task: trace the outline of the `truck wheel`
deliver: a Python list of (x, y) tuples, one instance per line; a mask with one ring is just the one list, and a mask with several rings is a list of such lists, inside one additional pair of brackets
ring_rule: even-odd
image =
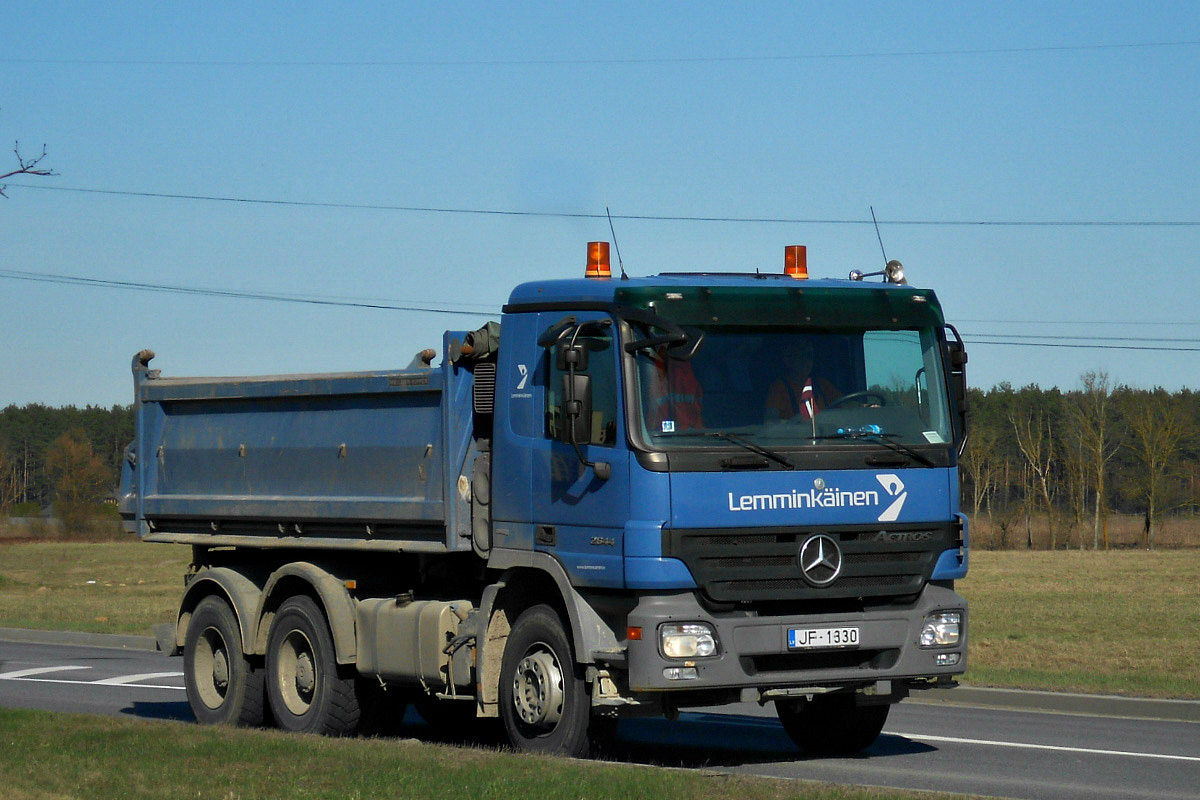
[(889, 705), (858, 706), (853, 693), (814, 696), (812, 700), (776, 700), (776, 710), (783, 727), (793, 741), (806, 752), (815, 755), (849, 755), (865, 749), (875, 741), (885, 724), (890, 709)]
[(558, 614), (550, 606), (540, 605), (524, 611), (512, 627), (505, 648), (500, 676), (499, 695), (500, 713), (509, 742), (518, 750), (577, 757), (587, 756), (589, 744), (587, 732), (590, 719), (590, 705), (585, 682), (578, 674), (572, 653), (572, 649)]
[(354, 678), (339, 676), (332, 639), (324, 614), (316, 603), (306, 595), (287, 599), (278, 610), (271, 625), (267, 648), (267, 694), (276, 723), (284, 730), (331, 735), (353, 734), (359, 726), (360, 710)]
[(264, 723), (265, 698), (263, 670), (251, 665), (243, 653), (240, 629), (232, 608), (222, 599), (211, 595), (201, 601), (192, 614), (187, 630), (184, 651), (184, 669), (186, 693), (195, 718), (202, 724), (260, 726)]

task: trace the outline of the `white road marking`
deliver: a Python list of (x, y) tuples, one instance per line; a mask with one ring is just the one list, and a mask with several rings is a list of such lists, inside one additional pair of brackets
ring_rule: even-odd
[[(918, 741), (937, 743), (949, 743), (1075, 753), (1083, 754), (1140, 758), (1200, 763), (1200, 757), (1179, 755), (1047, 745), (941, 736), (902, 732), (885, 729), (883, 734), (898, 736)], [(734, 722), (733, 718), (718, 714), (699, 712), (694, 716), (718, 718), (725, 724), (737, 724), (753, 727), (776, 724), (767, 717), (755, 718), (743, 718)]]
[(182, 677), (184, 673), (172, 671), (173, 672), (165, 672), (147, 673), (122, 676), (88, 682), (96, 685), (120, 685), (133, 684), (140, 681), (168, 677)]
[(143, 681), (164, 678), (182, 677), (184, 673), (176, 671), (134, 674), (95, 680), (72, 679), (41, 677), (50, 674), (68, 671), (94, 669), (90, 666), (64, 665), (63, 666), (41, 667), (16, 670), (0, 673), (0, 680), (6, 680), (77, 685), (126, 686), (141, 688), (184, 691), (183, 687), (179, 686), (139, 683)]
[(110, 686), (146, 689), (163, 689), (184, 692), (185, 688), (181, 686), (146, 684), (135, 683), (127, 684), (122, 682), (112, 683), (111, 679), (98, 681), (71, 680), (33, 677), (19, 677), (10, 679), (16, 681), (58, 684), (80, 686)]
[(1200, 757), (1139, 752), (1034, 744), (937, 736), (893, 731), (884, 731), (890, 734), (920, 741), (977, 745), (1087, 754), (1183, 761), (1200, 763)]
[(88, 666), (71, 666), (66, 665), (59, 666), (32, 668), (12, 671), (0, 673), (0, 679), (7, 680), (25, 679), (29, 676), (45, 674), (66, 671), (92, 669)]

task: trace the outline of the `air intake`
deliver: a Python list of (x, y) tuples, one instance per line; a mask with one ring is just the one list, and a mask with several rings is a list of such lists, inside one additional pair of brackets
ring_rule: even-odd
[(473, 405), (476, 414), (489, 415), (494, 413), (497, 368), (495, 362), (476, 363), (474, 370)]

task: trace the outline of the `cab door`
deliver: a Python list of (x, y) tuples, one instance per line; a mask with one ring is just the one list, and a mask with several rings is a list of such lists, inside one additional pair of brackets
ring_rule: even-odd
[[(629, 515), (629, 467), (622, 399), (619, 338), (615, 320), (601, 312), (575, 312), (571, 314), (544, 312), (539, 315), (540, 336), (559, 328), (560, 338), (546, 346), (538, 372), (544, 395), (543, 438), (534, 445), (532, 470), (535, 549), (553, 554), (564, 566), (577, 586), (623, 587), (623, 530)], [(578, 429), (575, 444), (566, 443), (564, 429), (570, 423), (565, 410), (572, 391), (567, 384), (572, 372), (559, 357), (558, 346), (564, 340), (570, 340), (586, 352), (586, 362), (575, 367), (576, 390), (585, 382), (590, 401), (589, 418)]]

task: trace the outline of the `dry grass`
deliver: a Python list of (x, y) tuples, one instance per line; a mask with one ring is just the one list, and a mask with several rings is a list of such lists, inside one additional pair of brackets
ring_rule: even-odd
[(1200, 554), (1199, 550), (1103, 552), (1022, 552), (973, 550), (969, 576), (957, 586), (971, 604), (968, 682), (975, 684), (1161, 697), (1200, 697), (1200, 605), (1196, 587), (1200, 586)]
[(148, 635), (152, 625), (173, 620), (182, 589), (182, 579), (192, 554), (188, 547), (151, 544), (128, 540), (103, 543), (87, 542), (26, 542), (0, 543), (0, 627)]

